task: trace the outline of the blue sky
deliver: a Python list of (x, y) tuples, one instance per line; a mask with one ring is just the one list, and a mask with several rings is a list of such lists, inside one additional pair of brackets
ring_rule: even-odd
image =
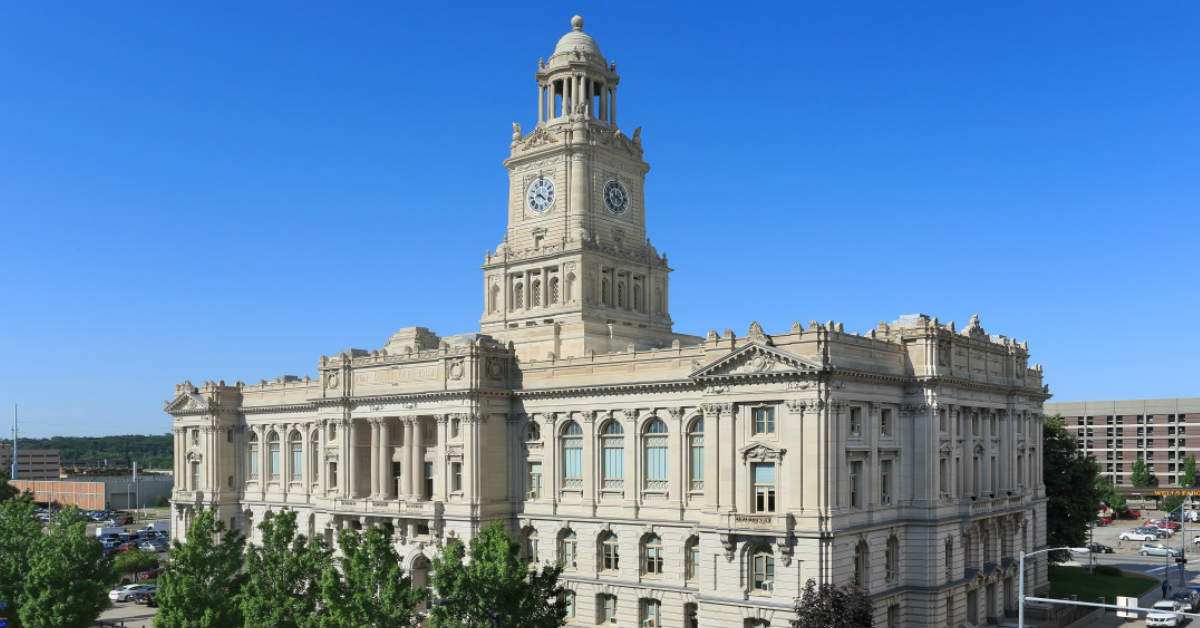
[(510, 122), (532, 128), (536, 112), (535, 69), (577, 12), (622, 75), (619, 117), (623, 127), (644, 126), (649, 234), (673, 264), (672, 311), (678, 331), (745, 330), (754, 319), (775, 333), (798, 321), (838, 319), (855, 332), (915, 311), (964, 324), (976, 312), (987, 330), (1027, 341), (1057, 400), (1200, 395), (1197, 269), (1200, 198), (1200, 6), (1182, 2), (745, 4), (680, 7), (642, 3), (510, 3), (443, 7), (428, 3), (29, 3), (8, 5), (0, 22), (0, 327), (0, 408), (21, 403), (25, 435), (151, 433), (170, 429), (161, 406), (179, 380), (245, 380), (314, 373), (318, 356), (349, 347), (377, 348), (399, 327), (422, 324), (444, 335), (475, 330), (482, 305), (479, 263), (503, 235)]

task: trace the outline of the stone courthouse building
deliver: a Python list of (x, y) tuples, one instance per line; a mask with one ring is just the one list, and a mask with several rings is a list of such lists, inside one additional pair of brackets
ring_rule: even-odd
[[(1042, 370), (1027, 364), (1027, 345), (984, 331), (977, 317), (962, 329), (923, 315), (908, 315), (856, 335), (838, 323), (810, 321), (770, 332), (753, 323), (743, 336), (726, 329), (695, 337), (673, 331), (668, 259), (647, 238), (642, 138), (618, 124), (618, 74), (576, 16), (548, 59), (537, 65), (537, 124), (526, 134), (515, 123), (509, 155), (508, 228), (501, 244), (483, 258), (481, 330), (443, 337), (424, 327), (404, 327), (378, 348), (319, 357), (316, 377), (285, 376), (255, 384), (179, 384), (165, 409), (174, 419), (176, 474), (172, 528), (179, 536), (201, 506), (257, 539), (256, 523), (286, 507), (298, 511), (302, 532), (332, 540), (338, 527), (388, 526), (415, 582), (426, 583), (431, 560), (451, 538), (469, 539), (490, 521), (504, 521), (520, 539), (529, 562), (563, 564), (572, 625), (665, 626), (786, 626), (805, 581), (859, 584), (871, 595), (879, 626), (941, 626), (982, 623), (1016, 607), (1017, 552), (1044, 546), (1046, 533), (1041, 458)], [(1027, 580), (1036, 590), (1048, 586), (1045, 564), (1032, 561)]]

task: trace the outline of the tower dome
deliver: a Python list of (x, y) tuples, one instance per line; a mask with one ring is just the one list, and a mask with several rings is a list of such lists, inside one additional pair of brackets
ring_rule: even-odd
[(577, 51), (590, 55), (603, 57), (595, 40), (581, 29), (584, 22), (582, 16), (576, 15), (571, 20), (572, 30), (561, 37), (557, 43), (552, 57), (561, 54), (568, 54)]

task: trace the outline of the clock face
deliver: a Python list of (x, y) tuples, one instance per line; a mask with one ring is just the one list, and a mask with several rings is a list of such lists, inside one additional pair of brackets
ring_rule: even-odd
[(555, 198), (555, 186), (551, 179), (544, 177), (539, 177), (529, 186), (527, 194), (527, 203), (530, 210), (540, 213), (546, 211), (553, 205)]
[(627, 190), (619, 181), (614, 179), (607, 181), (603, 188), (603, 196), (606, 207), (613, 213), (619, 215), (624, 213), (628, 210), (629, 202), (629, 196)]

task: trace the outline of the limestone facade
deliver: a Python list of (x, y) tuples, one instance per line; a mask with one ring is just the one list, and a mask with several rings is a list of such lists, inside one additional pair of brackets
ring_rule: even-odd
[[(403, 328), (377, 350), (349, 350), (319, 359), (316, 377), (284, 376), (255, 384), (181, 383), (165, 408), (174, 419), (177, 482), (173, 502), (173, 534), (181, 535), (198, 507), (215, 508), (221, 519), (258, 539), (254, 524), (285, 507), (299, 511), (302, 532), (332, 540), (337, 527), (388, 526), (418, 585), (426, 580), (429, 562), (450, 538), (469, 539), (490, 521), (502, 521), (521, 538), (529, 561), (564, 564), (574, 625), (786, 626), (805, 580), (860, 584), (872, 596), (879, 625), (934, 626), (986, 621), (1016, 606), (1016, 554), (1045, 544), (1045, 498), (1041, 472), (1042, 370), (1028, 365), (1027, 345), (985, 332), (976, 317), (962, 330), (924, 315), (909, 315), (856, 335), (837, 323), (811, 321), (771, 335), (754, 323), (742, 338), (728, 329), (697, 337), (675, 333), (669, 316), (668, 261), (646, 238), (640, 128), (628, 135), (617, 125), (617, 73), (576, 17), (549, 59), (537, 65), (538, 124), (527, 135), (513, 124), (507, 237), (485, 257), (481, 332), (442, 337), (422, 327)], [(1047, 586), (1045, 564), (1034, 561), (1026, 577), (1035, 590)]]

